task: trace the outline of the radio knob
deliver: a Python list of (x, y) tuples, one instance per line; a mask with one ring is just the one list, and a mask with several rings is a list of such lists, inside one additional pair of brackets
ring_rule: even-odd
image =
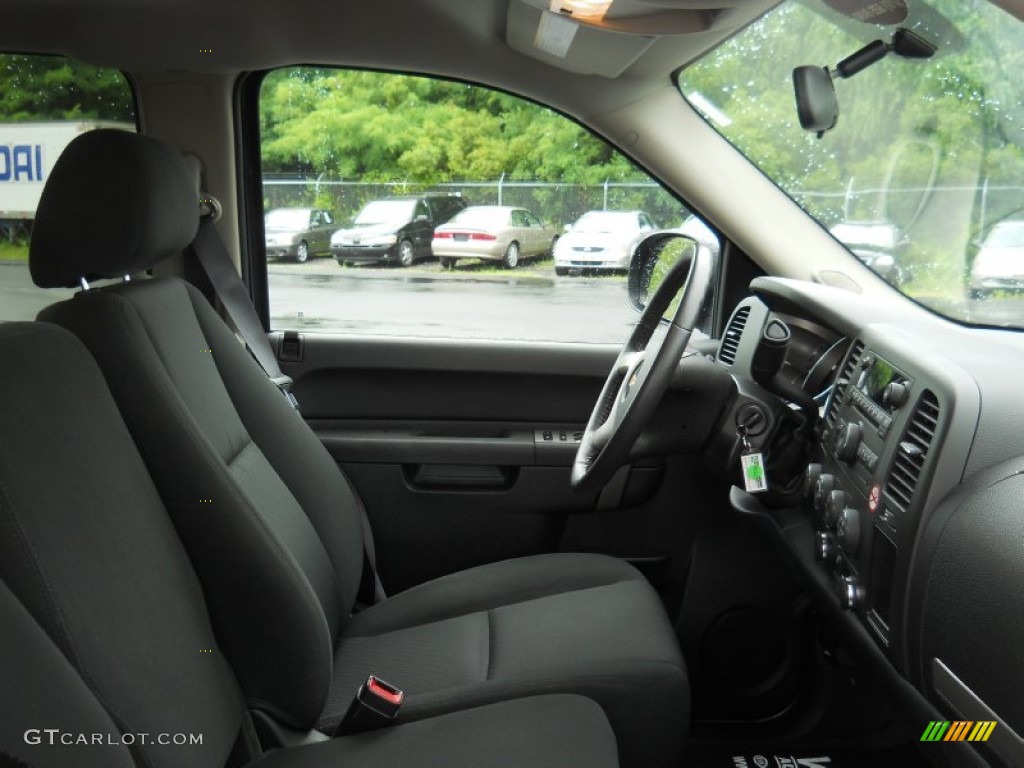
[(816, 559), (820, 562), (827, 563), (831, 563), (835, 560), (836, 552), (835, 540), (832, 534), (827, 532), (818, 532), (816, 536)]
[(853, 463), (856, 459), (857, 450), (861, 441), (862, 429), (859, 423), (848, 423), (843, 426), (842, 430), (838, 433), (835, 445), (835, 452), (838, 459), (847, 463)]
[(863, 589), (860, 585), (859, 580), (854, 576), (844, 576), (839, 583), (840, 596), (840, 601), (844, 609), (854, 611), (859, 609), (863, 600)]
[(884, 404), (893, 408), (898, 408), (905, 404), (908, 398), (908, 389), (905, 384), (897, 382), (892, 382), (885, 387), (883, 391), (882, 398)]
[(845, 506), (845, 493), (842, 489), (831, 490), (827, 498), (824, 511), (826, 527), (831, 530), (835, 530), (841, 513)]
[(823, 473), (817, 479), (814, 486), (814, 508), (817, 513), (822, 514), (825, 512), (826, 503), (834, 484), (834, 478), (831, 474)]
[(836, 531), (838, 540), (843, 549), (847, 551), (851, 554), (855, 554), (859, 548), (860, 540), (860, 516), (857, 509), (850, 507), (846, 507), (841, 512), (838, 519)]
[(822, 471), (822, 465), (818, 463), (810, 463), (806, 469), (803, 487), (803, 495), (805, 499), (812, 499), (814, 494), (816, 482)]

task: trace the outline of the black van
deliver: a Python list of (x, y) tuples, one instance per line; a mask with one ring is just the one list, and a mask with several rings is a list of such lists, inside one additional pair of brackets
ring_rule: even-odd
[(354, 219), (351, 227), (338, 230), (331, 239), (331, 252), (339, 265), (380, 262), (396, 263), (402, 266), (411, 266), (416, 260), (432, 257), (431, 244), (435, 227), (447, 221), (469, 204), (461, 195), (431, 194), (423, 196), (385, 198), (368, 202)]

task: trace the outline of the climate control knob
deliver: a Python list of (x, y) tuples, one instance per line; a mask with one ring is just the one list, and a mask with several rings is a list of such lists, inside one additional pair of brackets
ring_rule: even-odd
[(856, 554), (860, 544), (860, 515), (857, 509), (850, 507), (846, 507), (840, 512), (836, 529), (836, 534), (840, 545), (843, 549), (851, 554)]
[(834, 478), (831, 474), (823, 473), (817, 479), (814, 486), (814, 509), (820, 515), (824, 514), (827, 500), (833, 488), (834, 482)]
[(908, 400), (908, 389), (905, 384), (898, 382), (892, 382), (883, 389), (882, 398), (884, 404), (893, 408), (899, 408)]
[(835, 442), (835, 454), (838, 459), (847, 463), (852, 463), (856, 460), (857, 450), (860, 444), (862, 435), (862, 429), (859, 423), (846, 423), (837, 434)]
[(863, 601), (864, 592), (856, 576), (843, 576), (839, 583), (840, 599), (842, 607), (847, 610), (855, 611), (859, 609)]
[(813, 499), (816, 483), (822, 472), (822, 465), (818, 463), (810, 463), (805, 472), (803, 488), (803, 495), (805, 499)]
[(835, 530), (841, 513), (845, 507), (846, 503), (845, 493), (842, 489), (831, 490), (826, 501), (824, 513), (824, 521), (827, 528), (831, 530)]
[(833, 563), (836, 556), (836, 549), (835, 540), (832, 534), (827, 532), (817, 532), (816, 537), (816, 547), (815, 552), (816, 558), (819, 562), (828, 563)]

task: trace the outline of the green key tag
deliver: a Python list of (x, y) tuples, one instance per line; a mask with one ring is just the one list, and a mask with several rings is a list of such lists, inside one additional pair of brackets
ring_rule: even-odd
[(757, 452), (743, 454), (740, 458), (745, 490), (749, 493), (757, 493), (767, 491), (768, 487), (763, 460), (762, 453)]

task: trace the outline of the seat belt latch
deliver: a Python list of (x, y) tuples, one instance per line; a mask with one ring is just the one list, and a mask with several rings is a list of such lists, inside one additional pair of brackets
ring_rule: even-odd
[(290, 377), (283, 375), (282, 376), (271, 378), (272, 383), (279, 389), (295, 410), (299, 410), (299, 405), (296, 398), (290, 389), (293, 381)]
[(341, 721), (333, 733), (334, 737), (350, 735), (376, 729), (390, 725), (394, 722), (404, 699), (403, 691), (376, 677), (371, 675), (360, 688)]

